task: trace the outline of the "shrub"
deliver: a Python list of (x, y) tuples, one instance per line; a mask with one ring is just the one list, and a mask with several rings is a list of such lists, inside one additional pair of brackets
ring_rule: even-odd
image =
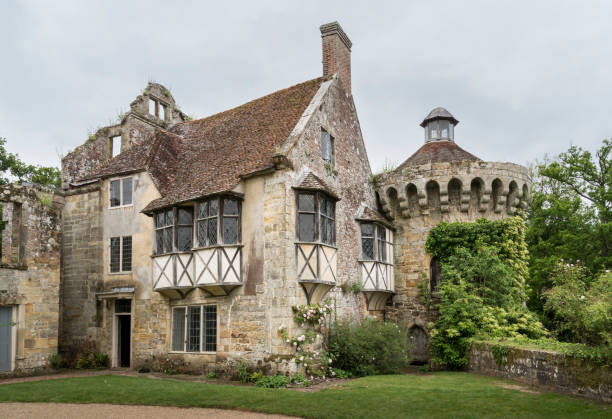
[(236, 369), (237, 369), (238, 377), (241, 383), (248, 383), (249, 381), (250, 375), (249, 375), (246, 363), (243, 361), (238, 361)]
[(257, 371), (252, 373), (249, 379), (249, 381), (252, 383), (256, 383), (262, 379), (264, 378), (264, 377), (263, 373)]
[(333, 368), (332, 373), (331, 375), (335, 378), (342, 379), (347, 379), (352, 377), (352, 375), (350, 372), (343, 370), (339, 368)]
[(543, 308), (552, 316), (554, 328), (558, 338), (562, 340), (592, 345), (612, 346), (612, 273), (606, 271), (593, 278), (585, 267), (581, 265), (559, 263), (550, 277), (554, 287), (544, 292), (545, 303)]
[(259, 387), (268, 388), (282, 388), (286, 387), (290, 383), (290, 379), (283, 375), (274, 375), (270, 376), (264, 377), (255, 383), (255, 386)]
[(110, 364), (110, 360), (108, 355), (104, 353), (96, 353), (94, 359), (94, 363), (96, 368), (108, 368)]
[(302, 375), (298, 373), (294, 375), (292, 380), (295, 384), (304, 386), (305, 387), (310, 387), (312, 384), (313, 383)]
[(397, 373), (402, 368), (408, 365), (411, 359), (411, 350), (407, 330), (391, 322), (382, 322), (371, 319), (366, 319), (359, 323), (354, 323), (346, 320), (333, 323), (330, 330), (328, 346), (330, 356), (335, 362), (335, 366), (356, 376)]
[(49, 357), (49, 362), (53, 369), (61, 369), (64, 365), (64, 361), (61, 355), (59, 354), (54, 354)]
[(209, 379), (213, 379), (217, 378), (216, 375), (216, 371), (213, 370), (208, 373), (206, 377)]

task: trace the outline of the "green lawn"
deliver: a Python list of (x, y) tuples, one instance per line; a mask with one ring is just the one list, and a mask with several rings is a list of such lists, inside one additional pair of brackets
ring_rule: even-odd
[(408, 375), (374, 376), (350, 381), (339, 387), (314, 392), (268, 389), (244, 386), (235, 386), (109, 375), (0, 385), (0, 401), (31, 402), (102, 403), (211, 407), (249, 410), (316, 418), (354, 418), (456, 417), (508, 417), (517, 418), (546, 417), (609, 418), (612, 414), (610, 406), (599, 403), (585, 401), (551, 393), (534, 394), (503, 388), (500, 384), (512, 384), (511, 382), (465, 373), (442, 372), (426, 375)]

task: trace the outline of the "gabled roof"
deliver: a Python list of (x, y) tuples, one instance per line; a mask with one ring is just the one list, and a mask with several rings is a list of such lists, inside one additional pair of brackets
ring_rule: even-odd
[(177, 124), (171, 128), (171, 132), (160, 130), (151, 139), (120, 154), (87, 175), (82, 180), (104, 177), (143, 170), (149, 171), (162, 197), (151, 202), (143, 211), (148, 212), (182, 202), (186, 202), (211, 194), (230, 192), (238, 183), (241, 177), (265, 171), (274, 168), (273, 155), (284, 144), (322, 83), (329, 78), (321, 77), (281, 90), (226, 111), (201, 119)]
[(464, 150), (453, 141), (447, 140), (439, 140), (435, 141), (431, 141), (426, 143), (395, 170), (398, 170), (407, 167), (414, 166), (418, 166), (429, 163), (449, 162), (468, 161), (480, 161), (479, 158)]
[(284, 89), (255, 100), (233, 109), (202, 119), (179, 124), (171, 130), (183, 138), (183, 144), (176, 175), (167, 192), (160, 198), (150, 203), (143, 211), (148, 212), (180, 202), (184, 202), (213, 194), (231, 191), (240, 181), (240, 177), (274, 168), (272, 156), (283, 145), (322, 83), (327, 79), (322, 77)]
[(304, 190), (322, 191), (325, 192), (332, 197), (339, 200), (338, 196), (331, 187), (330, 187), (320, 178), (311, 172), (309, 172), (300, 183), (299, 185), (294, 188)]
[(395, 229), (390, 222), (383, 215), (376, 211), (366, 206), (364, 206), (359, 212), (355, 219), (359, 221), (364, 221), (377, 222), (382, 224), (393, 230)]

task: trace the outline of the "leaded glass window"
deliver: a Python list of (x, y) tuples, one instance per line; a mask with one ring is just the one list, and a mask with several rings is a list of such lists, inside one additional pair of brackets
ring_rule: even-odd
[(223, 198), (223, 216), (222, 220), (223, 230), (223, 237), (222, 239), (224, 244), (235, 244), (239, 242), (239, 229), (240, 225), (239, 212), (239, 203), (237, 199), (231, 198)]
[(190, 251), (192, 247), (193, 237), (193, 209), (190, 207), (179, 207), (177, 210), (177, 251)]
[(377, 252), (377, 258), (379, 261), (386, 262), (386, 231), (385, 227), (381, 225), (377, 225), (377, 243), (378, 247)]
[(120, 254), (121, 250), (120, 245), (120, 237), (112, 237), (110, 240), (110, 273), (116, 273), (120, 271)]
[(185, 327), (186, 323), (185, 319), (186, 307), (173, 308), (172, 340), (172, 351), (184, 351), (185, 347)]
[(297, 236), (299, 241), (304, 242), (314, 242), (318, 241), (325, 244), (334, 245), (336, 240), (335, 221), (335, 201), (323, 193), (317, 192), (299, 192), (297, 196)]
[(187, 331), (187, 345), (186, 352), (199, 352), (200, 350), (201, 319), (201, 306), (192, 306), (188, 308), (188, 313), (187, 320), (188, 324)]
[(298, 196), (298, 240), (305, 242), (315, 242), (315, 221), (316, 217), (315, 208), (315, 193), (300, 193)]
[(174, 220), (174, 214), (173, 209), (169, 209), (160, 212), (155, 215), (155, 253), (158, 254), (168, 253), (173, 251)]
[(362, 255), (363, 260), (372, 260), (375, 258), (374, 241), (374, 225), (371, 223), (362, 223), (360, 227), (361, 227), (361, 235)]
[(172, 329), (172, 338), (171, 347), (172, 351), (185, 352), (215, 352), (217, 347), (217, 309), (216, 305), (196, 305), (198, 306), (178, 307), (173, 308)]
[(388, 260), (387, 254), (390, 243), (387, 228), (377, 223), (369, 222), (364, 222), (360, 224), (361, 239), (362, 259), (365, 260), (373, 260), (381, 262), (387, 262)]
[(110, 238), (110, 267), (109, 271), (112, 273), (127, 272), (131, 271), (132, 267), (132, 236), (125, 236), (123, 237), (114, 237)]

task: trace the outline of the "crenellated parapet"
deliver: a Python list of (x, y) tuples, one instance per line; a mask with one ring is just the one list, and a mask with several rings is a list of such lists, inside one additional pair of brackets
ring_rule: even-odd
[(390, 219), (413, 218), (437, 213), (441, 214), (462, 213), (475, 218), (496, 218), (515, 214), (518, 208), (526, 208), (530, 195), (530, 180), (527, 168), (513, 163), (485, 162), (481, 161), (463, 161), (459, 162), (440, 162), (399, 168), (394, 171), (380, 175), (376, 180), (376, 191), (383, 211)]

